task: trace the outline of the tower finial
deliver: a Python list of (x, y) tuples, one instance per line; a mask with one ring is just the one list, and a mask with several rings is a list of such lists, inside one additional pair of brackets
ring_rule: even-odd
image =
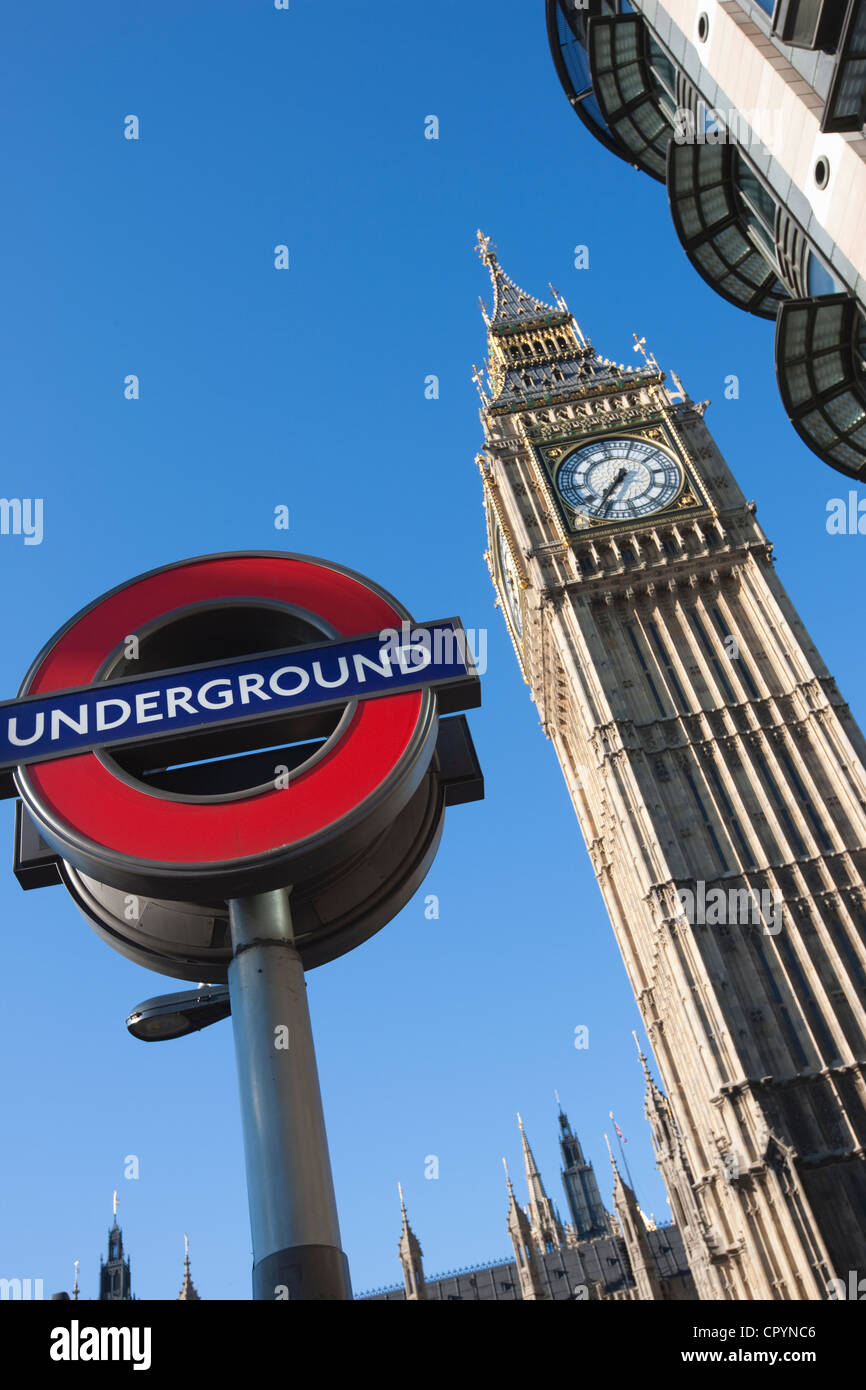
[(398, 1181), (398, 1191), (400, 1200), (401, 1212), (405, 1219), (407, 1215), (401, 1181)]
[(522, 1118), (520, 1112), (517, 1112), (517, 1118), (519, 1127), (522, 1133), (524, 1128)]
[(115, 1222), (117, 1213), (118, 1197), (117, 1190), (113, 1190), (113, 1214)]
[(79, 1272), (79, 1260), (74, 1260), (74, 1277), (72, 1293), (72, 1301), (78, 1301), (79, 1295), (79, 1284), (78, 1280)]
[(184, 1266), (184, 1275), (181, 1292), (178, 1296), (178, 1301), (200, 1301), (200, 1297), (191, 1278), (189, 1254), (189, 1241), (188, 1234), (184, 1232), (184, 1245), (185, 1249)]
[(656, 371), (660, 371), (659, 365), (651, 351), (647, 353), (646, 346), (646, 337), (638, 338), (637, 334), (633, 333), (634, 344), (633, 351), (637, 352), (640, 351), (648, 367)]
[(632, 1029), (632, 1034), (637, 1048), (638, 1054), (644, 1073), (646, 1079), (649, 1084), (653, 1081), (649, 1070), (647, 1058), (643, 1051), (636, 1031)]
[(551, 282), (548, 282), (549, 286), (554, 298), (554, 301), (558, 308), (567, 313), (568, 307), (566, 301)]
[(481, 307), (489, 333), (505, 329), (517, 329), (531, 331), (532, 327), (547, 327), (555, 320), (570, 317), (567, 310), (543, 302), (530, 295), (513, 282), (499, 264), (495, 248), (488, 237), (479, 231), (477, 235), (477, 250), (490, 275), (493, 289), (493, 311), (489, 315), (482, 300)]
[(476, 385), (482, 404), (485, 408), (490, 404), (490, 399), (484, 389), (483, 382), (483, 371), (477, 365), (473, 364), (472, 379)]
[(490, 237), (484, 235), (479, 228), (476, 233), (477, 243), (476, 248), (481, 259), (484, 264), (489, 266), (495, 264), (497, 260), (496, 247), (492, 242)]
[(670, 375), (672, 381), (676, 389), (670, 394), (672, 401), (686, 401), (686, 392), (682, 382), (676, 373), (671, 370)]
[(604, 1137), (610, 1160), (611, 1164), (616, 1172), (616, 1165), (607, 1133), (605, 1132), (603, 1137)]
[(555, 1089), (554, 1094), (556, 1102), (560, 1110), (562, 1110), (560, 1097), (557, 1089)]
[(507, 1189), (512, 1199), (514, 1198), (513, 1188), (506, 1158), (502, 1157), (502, 1162), (505, 1173)]

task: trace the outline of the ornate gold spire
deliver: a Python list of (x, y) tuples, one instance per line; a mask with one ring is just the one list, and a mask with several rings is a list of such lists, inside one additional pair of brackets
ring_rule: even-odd
[(551, 285), (554, 303), (547, 303), (523, 290), (503, 271), (491, 239), (478, 230), (476, 249), (491, 278), (493, 293), (492, 312), (481, 300), (481, 307), (488, 333), (489, 360), (486, 364), (490, 401), (485, 395), (477, 367), (473, 378), (481, 395), (483, 409), (506, 405), (510, 409), (524, 409), (531, 398), (553, 399), (583, 389), (599, 369), (594, 350), (579, 329), (565, 301)]
[(492, 313), (488, 316), (485, 310), (485, 320), (492, 331), (524, 326), (528, 329), (537, 324), (548, 324), (552, 321), (562, 321), (563, 317), (570, 317), (563, 301), (560, 306), (547, 304), (524, 291), (504, 272), (499, 264), (495, 246), (479, 229), (477, 233), (477, 249), (482, 262), (490, 272), (494, 298)]

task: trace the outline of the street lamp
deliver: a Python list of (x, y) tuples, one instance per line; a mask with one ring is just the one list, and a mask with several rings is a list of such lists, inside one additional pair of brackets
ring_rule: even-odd
[(126, 1020), (126, 1025), (130, 1033), (141, 1041), (150, 1042), (174, 1039), (200, 1030), (229, 1016), (231, 1012), (228, 988), (204, 984), (196, 990), (160, 996), (143, 1001), (132, 1010)]

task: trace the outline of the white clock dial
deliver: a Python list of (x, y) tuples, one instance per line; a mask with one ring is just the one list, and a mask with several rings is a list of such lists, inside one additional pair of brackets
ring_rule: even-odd
[(510, 619), (518, 637), (522, 637), (522, 623), (519, 594), (519, 587), (506, 541), (501, 528), (496, 525), (496, 545), (500, 585)]
[(559, 493), (580, 517), (613, 522), (626, 522), (639, 519), (657, 512), (675, 498), (682, 484), (682, 474), (678, 465), (667, 452), (655, 445), (641, 439), (620, 438), (602, 440), (582, 446), (566, 456), (559, 467), (556, 481)]

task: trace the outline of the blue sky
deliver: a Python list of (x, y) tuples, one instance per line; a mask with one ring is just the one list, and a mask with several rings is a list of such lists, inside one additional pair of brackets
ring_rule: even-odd
[[(398, 1281), (399, 1178), (431, 1273), (507, 1253), (502, 1155), (519, 1168), (519, 1108), (551, 1194), (561, 1203), (553, 1089), (557, 1088), (610, 1199), (604, 1133), (615, 1110), (642, 1207), (668, 1214), (642, 1114), (642, 1080), (630, 1034), (639, 1018), (554, 756), (520, 676), (487, 577), (480, 486), (473, 458), (482, 441), (470, 366), (486, 352), (477, 299), (489, 286), (473, 247), (476, 226), (490, 233), (511, 276), (542, 298), (552, 280), (602, 354), (630, 363), (634, 330), (710, 409), (706, 420), (773, 542), (781, 576), (856, 716), (864, 717), (864, 653), (855, 596), (862, 591), (864, 537), (826, 534), (826, 504), (855, 486), (808, 454), (783, 416), (772, 373), (772, 325), (725, 305), (688, 266), (672, 231), (664, 190), (597, 146), (570, 111), (548, 53), (541, 0), (482, 5), (292, 1), (286, 13), (265, 0), (70, 6), (52, 1), (4, 17), (1, 493), (45, 499), (42, 545), (1, 535), (3, 698), (11, 698), (38, 648), (80, 607), (137, 572), (207, 551), (284, 548), (353, 566), (391, 590), (421, 619), (452, 612), (490, 633), (483, 708), (469, 716), (487, 784), (486, 801), (449, 811), (441, 852), (419, 896), (372, 941), (308, 978), (344, 1242), (357, 1291)], [(133, 1003), (175, 986), (117, 956), (91, 933), (60, 888), (22, 894), (9, 869), (0, 879), (0, 1047), (5, 1060), (0, 1157), (0, 1276), (43, 1277), (46, 1291), (70, 1287), (73, 1258), (81, 1261), (82, 1295), (94, 1297), (114, 1189), (139, 1297), (176, 1297), (187, 1230), (195, 1279), (203, 1298), (249, 1297), (250, 1243), (230, 1025), (150, 1048), (128, 1037), (122, 1022)], [(290, 507), (290, 531), (274, 532), (274, 507)], [(440, 895), (440, 919), (424, 919), (424, 894)], [(140, 117), (140, 140), (122, 138), (126, 115)], [(127, 374), (140, 376), (140, 400), (123, 399)], [(289, 246), (290, 269), (274, 270), (274, 246)], [(1, 808), (11, 866), (12, 802)], [(589, 269), (573, 269), (575, 245), (589, 247)], [(440, 376), (439, 400), (424, 399), (427, 374)], [(124, 1158), (138, 1155), (140, 1178), (124, 1180)], [(589, 1049), (574, 1049), (575, 1026), (589, 1027)], [(429, 114), (439, 116), (439, 140), (423, 138)], [(739, 376), (739, 399), (723, 396), (728, 374)], [(439, 1179), (424, 1178), (427, 1156), (439, 1157)]]

